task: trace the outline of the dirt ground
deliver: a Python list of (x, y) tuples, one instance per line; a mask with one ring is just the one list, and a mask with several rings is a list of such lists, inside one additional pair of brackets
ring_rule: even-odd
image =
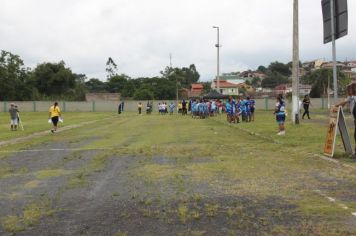
[[(90, 144), (102, 139), (101, 135), (79, 138), (70, 136), (62, 140), (51, 141), (30, 147), (26, 150), (9, 154), (0, 159), (0, 165), (8, 170), (6, 175), (0, 176), (0, 217), (3, 221), (0, 225), (0, 235), (162, 235), (351, 235), (356, 235), (356, 217), (349, 212), (356, 204), (356, 190), (355, 172), (341, 170), (326, 163), (328, 170), (316, 169), (307, 173), (303, 171), (296, 173), (289, 171), (299, 182), (305, 173), (321, 193), (333, 193), (341, 203), (350, 203), (349, 210), (344, 211), (317, 193), (309, 193), (316, 202), (321, 202), (331, 208), (324, 213), (321, 205), (320, 214), (310, 213), (299, 205), (295, 199), (302, 200), (297, 196), (282, 197), (279, 193), (267, 190), (269, 194), (250, 190), (256, 187), (251, 179), (241, 177), (233, 178), (226, 173), (227, 169), (217, 172), (214, 178), (202, 178), (196, 181), (194, 171), (190, 166), (220, 165), (228, 151), (218, 158), (203, 152), (191, 153), (190, 149), (181, 149), (179, 156), (153, 153), (147, 154), (145, 150), (140, 149), (136, 152), (127, 151), (128, 147), (141, 141), (140, 131), (131, 135), (111, 148), (103, 149), (87, 148)], [(143, 167), (154, 167), (157, 172), (162, 174), (152, 177), (140, 173)], [(247, 149), (241, 148), (232, 152), (235, 157), (255, 156)], [(303, 187), (309, 188), (309, 183), (298, 183), (298, 187), (295, 191), (304, 192)], [(198, 145), (191, 141), (182, 139), (182, 145)], [(232, 193), (240, 187), (249, 190)], [(171, 168), (175, 169), (166, 175), (165, 171)], [(276, 183), (283, 185), (284, 182), (276, 179)], [(342, 176), (333, 174), (332, 172), (341, 172)], [(165, 145), (171, 145), (172, 141), (166, 141)], [(323, 166), (322, 162), (316, 161), (317, 165)], [(282, 177), (283, 180), (290, 178), (294, 177)], [(329, 219), (333, 224), (328, 224)]]

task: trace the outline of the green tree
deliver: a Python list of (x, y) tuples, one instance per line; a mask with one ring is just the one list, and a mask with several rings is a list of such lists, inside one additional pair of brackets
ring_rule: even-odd
[(260, 65), (257, 69), (258, 72), (265, 73), (267, 72), (267, 68), (264, 66)]
[(109, 57), (106, 63), (106, 67), (107, 77), (108, 80), (113, 77), (117, 75), (118, 73), (117, 65), (111, 57)]
[[(332, 69), (323, 68), (323, 69), (316, 70), (309, 73), (301, 78), (301, 83), (312, 85), (312, 89), (310, 95), (312, 97), (320, 97), (327, 94), (328, 80), (329, 78), (330, 85), (329, 85), (332, 90), (333, 88), (333, 73)], [(351, 82), (351, 79), (346, 76), (343, 72), (338, 71), (338, 76), (337, 74), (338, 80), (339, 89), (338, 93), (344, 93), (347, 85)]]
[(134, 94), (134, 99), (137, 100), (152, 100), (154, 97), (153, 92), (148, 89), (144, 88), (142, 89), (138, 89)]
[(274, 88), (278, 85), (288, 83), (290, 82), (288, 78), (276, 72), (272, 73), (269, 73), (266, 78), (262, 81), (262, 87), (267, 88)]
[(116, 75), (109, 78), (107, 82), (107, 90), (111, 93), (121, 93), (124, 89), (125, 86), (127, 82), (130, 78), (126, 75), (122, 74), (120, 75)]
[(262, 81), (261, 78), (255, 77), (251, 80), (251, 84), (253, 87), (257, 87), (261, 86)]
[(138, 80), (130, 79), (128, 79), (121, 93), (121, 96), (124, 97), (133, 97), (137, 88), (139, 88), (139, 84)]
[(106, 83), (98, 79), (94, 78), (93, 78), (85, 82), (85, 86), (88, 91), (92, 93), (103, 92), (107, 92), (107, 87)]
[(0, 100), (26, 100), (31, 99), (32, 93), (32, 89), (29, 82), (29, 77), (30, 71), (24, 67), (24, 63), (20, 57), (9, 52), (2, 50), (0, 56)]
[(62, 61), (58, 63), (47, 63), (39, 64), (34, 70), (32, 74), (32, 82), (41, 94), (47, 97), (56, 98), (62, 98), (71, 91), (75, 89), (77, 76), (73, 73), (70, 68), (65, 68), (65, 63)]
[(290, 65), (278, 62), (278, 61), (271, 63), (268, 68), (268, 71), (272, 73), (278, 73), (282, 75), (287, 77), (291, 76), (292, 73)]

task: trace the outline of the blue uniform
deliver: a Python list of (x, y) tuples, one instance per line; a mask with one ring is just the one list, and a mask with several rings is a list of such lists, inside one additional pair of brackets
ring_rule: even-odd
[(276, 113), (275, 111), (276, 116), (276, 120), (278, 124), (283, 125), (285, 121), (285, 105), (284, 101), (283, 101), (276, 103)]
[(226, 113), (229, 115), (233, 115), (233, 107), (231, 103), (229, 102), (228, 101), (225, 105)]

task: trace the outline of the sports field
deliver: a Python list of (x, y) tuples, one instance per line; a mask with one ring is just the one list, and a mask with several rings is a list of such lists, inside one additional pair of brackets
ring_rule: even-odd
[(313, 119), (304, 121), (297, 127), (287, 122), (286, 129), (287, 134), (283, 137), (275, 135), (278, 131), (272, 112), (257, 112), (255, 122), (228, 125), (224, 116), (201, 120), (177, 115), (167, 116), (126, 113), (120, 116), (112, 113), (65, 113), (60, 132), (53, 134), (49, 133), (50, 126), (47, 122), (47, 113), (21, 113), (25, 131), (9, 132), (8, 114), (0, 113), (0, 235), (207, 235), (356, 235), (356, 163), (343, 154), (341, 140), (337, 142), (336, 158), (331, 160), (321, 157), (328, 119), (325, 114), (312, 114)]

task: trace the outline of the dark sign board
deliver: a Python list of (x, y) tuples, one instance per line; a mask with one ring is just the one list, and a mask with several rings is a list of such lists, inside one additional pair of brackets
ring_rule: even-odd
[[(333, 0), (334, 3), (334, 15), (335, 35), (335, 39), (338, 39), (348, 34), (348, 17), (347, 4), (347, 0)], [(324, 27), (324, 44), (328, 43), (332, 41), (331, 17), (331, 2), (332, 0), (322, 0), (321, 4), (322, 4), (323, 19)]]

